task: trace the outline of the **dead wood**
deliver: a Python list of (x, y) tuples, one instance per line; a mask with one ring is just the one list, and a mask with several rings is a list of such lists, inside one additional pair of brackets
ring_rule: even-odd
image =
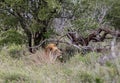
[[(67, 36), (71, 41), (73, 44), (84, 46), (88, 46), (90, 42), (90, 41), (101, 42), (99, 41), (104, 41), (105, 40), (107, 35), (110, 34), (112, 36), (116, 37), (120, 37), (120, 32), (118, 31), (111, 30), (108, 28), (98, 28), (98, 29), (89, 34), (88, 37), (78, 36), (75, 35), (75, 33), (68, 32)], [(100, 33), (103, 32), (103, 34)]]

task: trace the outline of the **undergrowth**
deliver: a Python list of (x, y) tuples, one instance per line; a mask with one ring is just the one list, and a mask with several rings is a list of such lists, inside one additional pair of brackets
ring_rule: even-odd
[[(86, 55), (78, 54), (77, 54), (72, 57), (67, 61), (64, 63), (59, 62), (59, 61), (53, 64), (45, 64), (37, 65), (33, 63), (31, 64), (26, 64), (31, 60), (28, 60), (24, 59), (30, 55), (24, 56), (20, 56), (19, 59), (17, 59), (13, 57), (11, 57), (11, 53), (9, 52), (14, 51), (16, 52), (11, 52), (16, 55), (15, 56), (17, 55), (16, 50), (20, 52), (22, 52), (19, 45), (17, 50), (16, 46), (14, 50), (12, 46), (11, 49), (5, 48), (0, 50), (0, 83), (120, 83), (120, 61), (119, 57), (113, 60), (106, 62), (105, 65), (100, 65), (98, 61), (98, 57), (102, 54), (100, 54), (93, 52), (87, 53)], [(18, 55), (22, 54), (23, 53), (19, 53)]]

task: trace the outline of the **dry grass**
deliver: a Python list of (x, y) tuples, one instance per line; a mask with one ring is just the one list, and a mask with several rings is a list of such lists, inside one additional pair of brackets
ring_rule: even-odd
[[(0, 51), (0, 83), (120, 83), (120, 56), (119, 49), (116, 50), (117, 54), (117, 58), (112, 59), (105, 62), (104, 65), (100, 65), (98, 61), (99, 57), (104, 55), (100, 53), (100, 54), (93, 52), (88, 53), (85, 55), (79, 54), (75, 55), (69, 59), (66, 63), (62, 63), (58, 61), (56, 63), (52, 64), (46, 64), (43, 58), (41, 57), (45, 55), (44, 54), (42, 50), (33, 55), (21, 56), (19, 57), (21, 58), (14, 58), (10, 56), (9, 51), (10, 48), (5, 48)], [(23, 54), (22, 50), (19, 54)], [(12, 55), (17, 56), (17, 53), (14, 54)], [(114, 47), (117, 48), (119, 47)], [(21, 48), (20, 46), (19, 48)]]

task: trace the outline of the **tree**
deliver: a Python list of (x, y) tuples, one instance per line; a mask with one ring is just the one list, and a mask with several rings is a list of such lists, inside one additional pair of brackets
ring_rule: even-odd
[(56, 16), (59, 12), (61, 7), (60, 2), (61, 4), (61, 0), (4, 0), (0, 1), (0, 19), (2, 20), (0, 20), (2, 24), (1, 23), (1, 27), (5, 30), (7, 30), (11, 28), (15, 28), (19, 27), (22, 28), (27, 38), (29, 49), (30, 52), (33, 52), (33, 49), (31, 47), (38, 45), (39, 45), (40, 41), (44, 40), (45, 39), (49, 36), (50, 24), (51, 22)]
[(66, 7), (64, 7), (66, 11), (70, 12), (71, 11), (70, 15), (71, 13), (72, 15), (70, 16), (72, 16), (70, 20), (72, 25), (72, 28), (71, 28), (74, 32), (74, 30), (80, 33), (85, 36), (87, 35), (86, 31), (89, 30), (95, 29), (100, 27), (101, 25), (105, 25), (108, 21), (106, 20), (106, 16), (111, 7), (110, 3), (112, 3), (111, 1), (103, 0), (102, 1), (96, 0), (88, 1), (90, 0), (75, 0), (73, 1), (71, 0), (64, 3), (64, 5)]
[(116, 27), (115, 28), (115, 29), (120, 30), (120, 0), (114, 0), (114, 3), (113, 1), (112, 6), (110, 10), (109, 11), (108, 16), (107, 14), (107, 19), (111, 22), (112, 26)]
[[(110, 13), (112, 13), (111, 10), (113, 9), (115, 11), (117, 11), (112, 8), (115, 6), (116, 8), (116, 5), (118, 10), (119, 8), (119, 6), (114, 4), (118, 2), (115, 0), (115, 2), (112, 0), (100, 0), (102, 1), (98, 0), (91, 0), (93, 1), (87, 0), (66, 0), (63, 2), (63, 6), (66, 16), (69, 16), (69, 19), (67, 19), (71, 22), (71, 26), (73, 27), (68, 27), (68, 32), (67, 36), (73, 44), (79, 45), (79, 44), (83, 46), (88, 46), (90, 41), (96, 41), (94, 42), (103, 41), (105, 39), (106, 39), (107, 34), (112, 34), (110, 35), (120, 37), (120, 32), (119, 32), (112, 30), (111, 29), (111, 28), (115, 28), (116, 27), (111, 25), (113, 24), (112, 22), (110, 25), (111, 19), (108, 20), (107, 18)], [(117, 25), (119, 22), (120, 21), (115, 22), (117, 21), (113, 20)], [(113, 15), (113, 17), (116, 16), (116, 15)], [(115, 14), (114, 11), (113, 14)], [(120, 14), (116, 14), (118, 15)], [(118, 28), (118, 25), (117, 26)], [(104, 33), (101, 33), (102, 32)]]

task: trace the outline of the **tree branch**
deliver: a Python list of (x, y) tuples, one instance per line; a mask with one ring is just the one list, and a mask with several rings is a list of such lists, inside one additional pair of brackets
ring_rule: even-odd
[[(103, 41), (106, 39), (107, 34), (113, 35), (112, 36), (120, 37), (120, 32), (119, 31), (113, 31), (113, 30), (111, 30), (109, 28), (100, 28), (94, 31), (94, 32), (88, 35), (88, 37), (85, 38), (85, 37), (82, 36), (79, 36), (77, 37), (75, 36), (75, 34), (72, 33), (68, 33), (69, 36), (68, 37), (71, 40), (72, 43), (76, 44), (76, 45), (88, 46), (90, 41), (96, 41), (96, 42)], [(102, 35), (101, 32), (104, 32)], [(99, 36), (101, 34), (101, 36)], [(99, 37), (98, 36), (99, 36)]]

